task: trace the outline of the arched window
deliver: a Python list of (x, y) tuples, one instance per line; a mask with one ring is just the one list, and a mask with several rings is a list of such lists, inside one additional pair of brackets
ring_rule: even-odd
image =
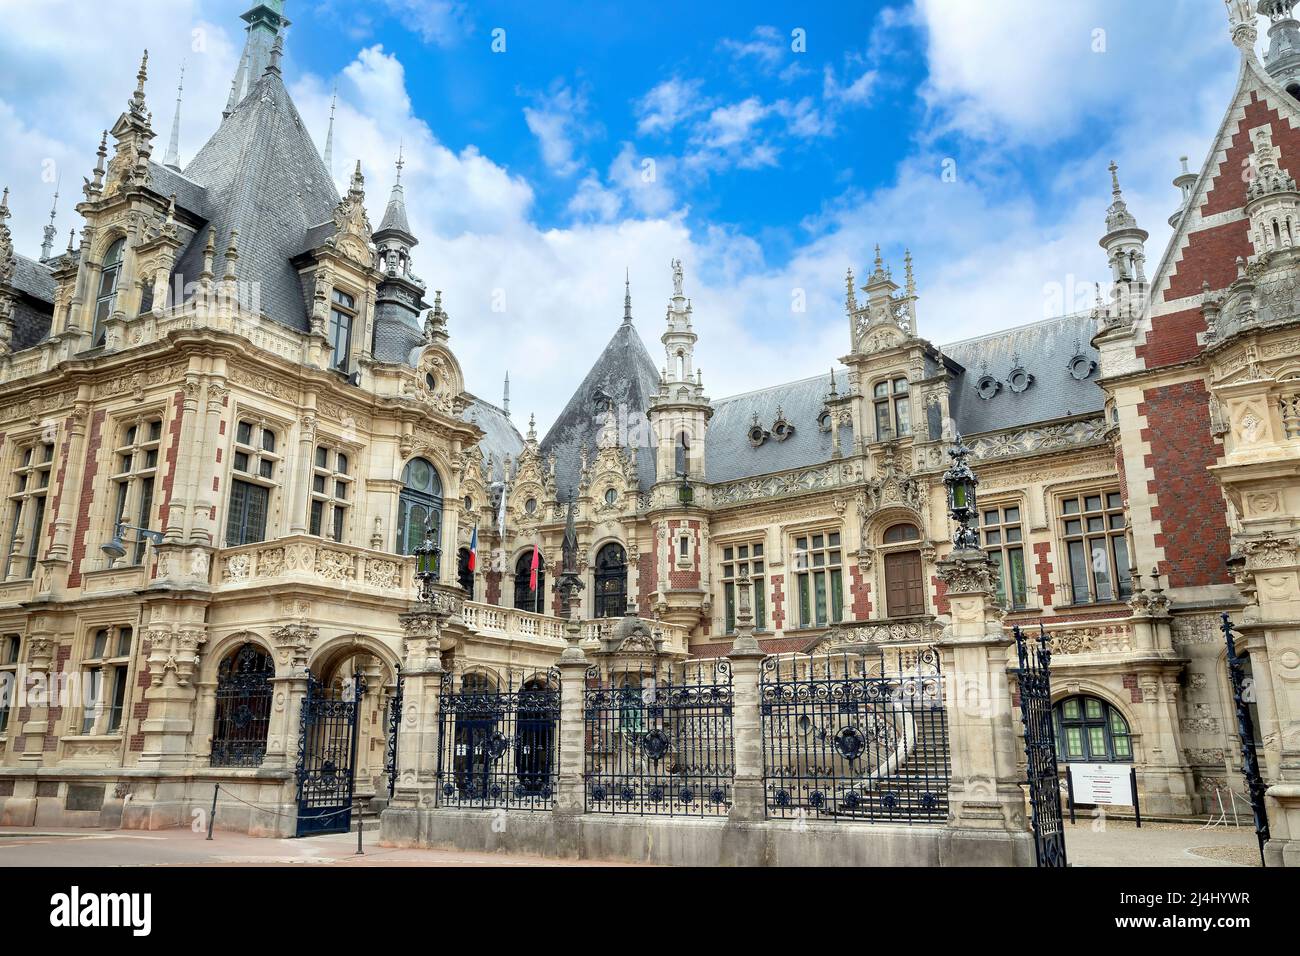
[(619, 543), (610, 543), (602, 547), (597, 556), (595, 568), (595, 617), (622, 616), (627, 610), (627, 566), (626, 553)]
[(396, 547), (399, 554), (413, 554), (424, 538), (426, 526), (431, 529), (434, 544), (438, 545), (440, 541), (443, 504), (441, 482), (437, 472), (429, 462), (422, 458), (413, 458), (406, 466), (403, 472), (403, 487), (399, 499), (399, 516)]
[(537, 572), (537, 589), (530, 588), (533, 550), (529, 549), (516, 561), (514, 585), (514, 604), (516, 608), (536, 613), (545, 613), (545, 595), (544, 564), (539, 557)]
[(492, 680), (483, 673), (470, 673), (464, 675), (456, 701), (453, 760), (458, 793), (460, 800), (481, 800), (488, 796), (492, 764), (502, 754), (502, 736), (496, 732), (501, 713), (502, 698)]
[(919, 540), (919, 530), (912, 524), (896, 524), (886, 530), (883, 536), (883, 543), (890, 544)]
[(468, 600), (473, 600), (474, 594), (474, 572), (469, 568), (470, 552), (469, 548), (462, 548), (458, 550), (457, 577), (459, 585), (466, 593)]
[(106, 331), (105, 322), (112, 315), (118, 283), (121, 273), (125, 239), (120, 238), (111, 244), (104, 256), (101, 266), (101, 276), (97, 294), (92, 332), (92, 347), (104, 344)]
[(520, 795), (549, 797), (551, 791), (554, 763), (556, 728), (559, 710), (559, 691), (543, 678), (537, 677), (525, 682), (519, 693), (516, 723), (515, 764)]
[(219, 666), (210, 766), (256, 767), (261, 765), (266, 749), (272, 698), (272, 679), (275, 669), (272, 657), (258, 645), (248, 642), (229, 653)]
[(1121, 713), (1105, 701), (1093, 696), (1080, 695), (1065, 698), (1054, 706), (1058, 755), (1063, 761), (1086, 762), (1132, 761), (1133, 757), (1129, 725)]

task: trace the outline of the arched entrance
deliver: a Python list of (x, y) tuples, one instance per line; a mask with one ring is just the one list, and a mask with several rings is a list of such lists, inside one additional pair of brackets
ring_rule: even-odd
[(265, 757), (273, 693), (271, 680), (275, 672), (274, 662), (269, 652), (256, 643), (247, 642), (232, 650), (219, 665), (216, 691), (210, 765), (214, 767), (259, 767)]
[(509, 743), (498, 729), (500, 700), (495, 682), (485, 674), (476, 672), (464, 675), (459, 693), (455, 697), (456, 711), (454, 729), (453, 765), (456, 788), (461, 800), (482, 800), (488, 797), (492, 763), (501, 757)]
[(549, 797), (553, 770), (559, 702), (558, 686), (552, 686), (544, 677), (535, 677), (525, 682), (518, 695), (516, 722), (515, 766), (518, 783), (519, 796), (534, 796)]

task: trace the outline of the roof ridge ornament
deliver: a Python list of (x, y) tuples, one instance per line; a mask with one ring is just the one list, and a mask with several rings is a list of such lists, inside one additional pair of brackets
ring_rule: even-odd
[[(1254, 46), (1258, 37), (1256, 18), (1256, 13), (1249, 0), (1224, 0), (1228, 15), (1232, 41), (1244, 54), (1254, 55)], [(1261, 8), (1269, 0), (1261, 0), (1260, 4)]]

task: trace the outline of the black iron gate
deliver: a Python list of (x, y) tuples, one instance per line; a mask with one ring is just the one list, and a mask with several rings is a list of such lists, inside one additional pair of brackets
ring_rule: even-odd
[(1242, 749), (1242, 771), (1251, 804), (1262, 864), (1264, 861), (1264, 847), (1270, 838), (1270, 832), (1266, 809), (1265, 798), (1266, 787), (1260, 771), (1257, 752), (1254, 723), (1249, 707), (1254, 688), (1248, 688), (1245, 672), (1245, 662), (1237, 653), (1229, 614), (1223, 612), (1221, 628), (1226, 641), (1226, 660), (1233, 691), (1239, 738)]
[(1028, 784), (1037, 861), (1038, 867), (1063, 867), (1067, 865), (1050, 686), (1050, 651), (1045, 630), (1041, 627), (1037, 643), (1025, 637), (1019, 625), (1013, 629), (1017, 649), (1019, 698), (1024, 733)]
[(307, 693), (302, 704), (297, 766), (297, 799), (298, 811), (296, 836), (343, 832), (350, 830), (358, 739), (358, 715), (366, 689), (364, 677), (358, 673), (339, 688), (326, 687), (309, 673)]
[(394, 694), (388, 702), (387, 723), (387, 737), (385, 755), (385, 772), (388, 778), (388, 796), (390, 803), (394, 795), (398, 771), (398, 739), (403, 707), (403, 690), (404, 678), (399, 665), (397, 669)]

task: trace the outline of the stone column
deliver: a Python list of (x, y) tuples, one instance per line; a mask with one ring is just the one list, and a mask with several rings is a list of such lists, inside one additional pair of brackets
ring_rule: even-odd
[(298, 429), (298, 450), (293, 469), (287, 477), (291, 496), (291, 509), (289, 517), (289, 534), (294, 535), (307, 533), (308, 493), (313, 476), (317, 418), (309, 411), (300, 418)]
[(737, 613), (736, 638), (728, 658), (732, 665), (734, 760), (733, 801), (729, 816), (733, 822), (761, 821), (765, 815), (765, 800), (759, 682), (761, 665), (765, 655), (754, 635), (753, 615), (750, 596), (751, 584), (746, 581), (739, 585), (739, 607)]
[(212, 506), (214, 497), (224, 501), (228, 496), (225, 488), (214, 491), (213, 484), (219, 475), (221, 467), (217, 461), (216, 449), (220, 438), (220, 421), (225, 409), (226, 400), (230, 393), (223, 381), (214, 378), (206, 384), (206, 413), (203, 423), (201, 440), (193, 451), (198, 463), (196, 470), (197, 487), (192, 488), (190, 542), (205, 545), (215, 545), (216, 529), (219, 525), (220, 515), (213, 517)]
[(435, 805), (440, 747), (440, 701), (444, 682), (448, 677), (441, 665), (439, 642), (445, 617), (427, 607), (421, 606), (398, 617), (404, 631), (403, 692), (402, 714), (398, 736), (397, 779), (393, 806), (405, 808), (431, 808)]
[[(938, 563), (939, 577), (946, 583), (951, 616), (938, 641), (944, 682), (952, 766), (948, 826), (954, 863), (1001, 865), (1032, 865), (1035, 854), (1024, 811), (1025, 800), (1017, 770), (1016, 743), (1007, 673), (1007, 652), (1011, 642), (1001, 625), (1000, 612), (993, 600), (992, 564), (982, 550), (955, 551)], [(997, 852), (997, 844), (1005, 841), (1005, 852)]]
[(311, 646), (318, 636), (318, 629), (301, 622), (278, 626), (270, 633), (276, 648), (276, 672), (271, 681), (273, 685), (273, 701), (266, 753), (262, 764), (264, 768), (293, 769), (296, 765), (298, 740), (300, 731), (302, 702), (306, 695), (308, 682), (307, 662)]
[(46, 736), (52, 729), (49, 713), (52, 705), (58, 705), (58, 687), (54, 656), (58, 646), (51, 628), (52, 622), (49, 617), (40, 616), (30, 619), (26, 643), (26, 671), (20, 671), (19, 699), (15, 701), (18, 720), (13, 723), (11, 748), (19, 751), (18, 766), (38, 767), (44, 762), (44, 744)]
[(585, 722), (584, 699), (588, 661), (580, 645), (582, 629), (576, 607), (572, 607), (565, 628), (568, 645), (556, 663), (561, 677), (561, 694), (559, 740), (559, 769), (555, 807), (557, 813), (576, 817), (585, 811), (583, 771), (585, 760)]

